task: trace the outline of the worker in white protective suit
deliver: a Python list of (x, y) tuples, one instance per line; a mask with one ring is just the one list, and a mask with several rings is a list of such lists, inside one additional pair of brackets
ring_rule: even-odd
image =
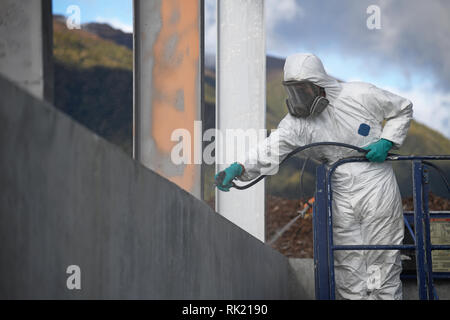
[[(400, 147), (406, 136), (412, 117), (412, 103), (406, 99), (367, 83), (359, 82), (340, 82), (326, 73), (320, 60), (314, 54), (295, 54), (287, 57), (284, 68), (284, 85), (288, 94), (287, 104), (289, 112), (279, 124), (278, 128), (267, 138), (249, 152), (244, 163), (234, 163), (222, 172), (222, 177), (217, 186), (221, 191), (228, 191), (234, 178), (244, 181), (252, 180), (261, 174), (268, 174), (263, 170), (277, 166), (288, 153), (298, 147), (316, 142), (338, 142), (350, 144), (369, 150), (366, 156), (370, 161), (344, 164), (337, 168), (332, 178), (333, 198), (333, 240), (336, 245), (402, 245), (404, 230), (402, 204), (399, 189), (391, 164), (384, 161), (390, 149)], [(402, 299), (402, 287), (400, 276), (402, 268), (399, 250), (367, 250), (363, 251), (335, 251), (336, 298), (341, 299)], [(362, 155), (355, 150), (334, 146), (321, 146), (312, 149), (313, 157), (330, 165), (344, 157)]]

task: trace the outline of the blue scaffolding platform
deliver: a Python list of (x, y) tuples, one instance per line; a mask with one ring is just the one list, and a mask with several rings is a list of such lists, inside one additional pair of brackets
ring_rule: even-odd
[(346, 163), (368, 161), (362, 157), (347, 158), (338, 161), (328, 168), (324, 164), (318, 167), (316, 173), (316, 194), (313, 218), (315, 287), (316, 300), (335, 300), (334, 250), (415, 250), (417, 286), (420, 300), (433, 300), (438, 298), (433, 285), (433, 278), (449, 277), (450, 273), (434, 273), (432, 267), (432, 250), (450, 250), (450, 245), (435, 245), (431, 244), (430, 225), (430, 218), (450, 218), (450, 211), (430, 211), (428, 207), (428, 200), (429, 188), (427, 167), (434, 167), (430, 160), (450, 160), (450, 156), (444, 156), (389, 156), (386, 161), (412, 161), (412, 169), (414, 212), (404, 212), (405, 225), (411, 234), (414, 244), (394, 245), (337, 245), (333, 244), (332, 203), (332, 189), (331, 178), (337, 167)]

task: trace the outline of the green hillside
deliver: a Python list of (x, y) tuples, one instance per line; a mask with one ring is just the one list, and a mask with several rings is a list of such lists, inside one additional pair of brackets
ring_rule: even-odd
[(55, 96), (54, 105), (87, 127), (120, 147), (127, 153), (131, 155), (132, 149), (132, 130), (133, 86), (133, 55), (130, 49), (99, 37), (89, 32), (82, 30), (67, 30), (66, 25), (54, 19), (54, 38)]
[(54, 48), (53, 52), (56, 61), (61, 63), (67, 66), (81, 68), (85, 69), (94, 67), (115, 68), (132, 71), (133, 65), (133, 57), (132, 50), (124, 46), (118, 45), (115, 42), (101, 38), (93, 33), (83, 30), (68, 30), (64, 23), (54, 20)]

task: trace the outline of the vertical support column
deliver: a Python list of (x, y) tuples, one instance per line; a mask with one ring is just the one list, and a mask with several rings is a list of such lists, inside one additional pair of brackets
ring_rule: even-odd
[(424, 227), (425, 234), (424, 237), (426, 253), (425, 255), (426, 259), (427, 285), (428, 292), (428, 296), (429, 300), (434, 300), (433, 269), (431, 243), (430, 213), (428, 204), (429, 198), (428, 199), (429, 191), (429, 176), (427, 167), (423, 164), (423, 197), (422, 195), (423, 203)]
[(314, 257), (315, 289), (315, 295), (317, 300), (330, 300), (330, 279), (328, 243), (328, 217), (327, 204), (328, 202), (326, 176), (326, 169), (324, 165), (320, 165), (316, 170), (316, 188), (313, 218), (313, 235)]
[[(223, 139), (216, 138), (216, 171), (222, 170), (229, 165), (229, 153), (234, 151), (235, 139), (228, 139), (234, 135), (239, 142), (245, 144), (244, 140), (252, 135), (260, 136), (260, 132), (265, 128), (265, 68), (265, 42), (264, 1), (258, 0), (228, 0), (217, 2), (217, 20), (218, 34), (217, 38), (216, 75), (216, 128)], [(265, 188), (264, 183), (259, 183), (247, 190), (239, 191), (233, 189), (229, 192), (221, 192), (216, 190), (216, 211), (260, 240), (265, 241), (264, 207), (265, 195)], [(242, 146), (238, 145), (238, 157), (243, 157)], [(259, 141), (252, 140), (253, 145)], [(232, 134), (230, 129), (236, 129)]]
[(423, 205), (422, 199), (423, 191), (423, 167), (421, 161), (414, 160), (412, 165), (413, 187), (414, 211), (414, 217), (416, 245), (416, 260), (417, 284), (419, 292), (419, 300), (427, 300), (428, 297), (427, 292), (427, 284), (425, 260), (424, 226)]
[(52, 39), (53, 35), (52, 28), (52, 7), (51, 0), (2, 0), (0, 3), (0, 72), (5, 76), (38, 98), (53, 102), (53, 94)]
[(149, 168), (170, 180), (195, 196), (201, 198), (202, 131), (201, 127), (203, 54), (201, 48), (203, 41), (203, 0), (134, 0), (134, 98), (133, 157)]

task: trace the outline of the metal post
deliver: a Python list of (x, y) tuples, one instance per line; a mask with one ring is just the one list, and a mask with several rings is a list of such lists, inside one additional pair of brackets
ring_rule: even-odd
[[(195, 196), (201, 199), (202, 130), (201, 126), (202, 96), (202, 68), (203, 62), (202, 41), (203, 11), (202, 0), (175, 0), (171, 1), (149, 0), (134, 0), (134, 106), (133, 157), (149, 168), (170, 180)], [(174, 161), (173, 154), (179, 159)]]
[(326, 170), (325, 165), (320, 165), (316, 170), (316, 192), (314, 205), (313, 224), (314, 261), (315, 283), (315, 291), (316, 299), (321, 300), (329, 300), (331, 291), (330, 286), (329, 258), (328, 227), (328, 217), (327, 206), (328, 202), (327, 195)]
[(428, 297), (430, 300), (434, 300), (433, 270), (432, 259), (432, 253), (431, 246), (432, 248), (431, 240), (430, 217), (428, 202), (429, 184), (429, 177), (427, 167), (423, 164), (423, 206), (424, 220), (425, 236), (426, 262), (427, 279)]
[(426, 261), (425, 256), (424, 230), (423, 203), (423, 166), (421, 161), (415, 160), (412, 164), (413, 187), (414, 209), (415, 233), (416, 243), (417, 284), (419, 291), (419, 299), (424, 300), (428, 299), (427, 288), (427, 282), (425, 268)]
[[(216, 171), (222, 170), (232, 162), (237, 161), (248, 152), (243, 145), (254, 146), (261, 140), (260, 133), (265, 127), (265, 62), (265, 41), (264, 2), (260, 0), (228, 0), (217, 2), (217, 29), (216, 84), (216, 128), (223, 139), (216, 136)], [(265, 191), (264, 183), (260, 183), (245, 191), (233, 190), (229, 192), (221, 192), (216, 190), (216, 211), (260, 240), (265, 241), (264, 207)], [(257, 141), (247, 141), (251, 134), (256, 134)], [(235, 136), (238, 141), (238, 151), (234, 150), (236, 140), (231, 135)], [(235, 153), (236, 157), (228, 157), (231, 152)], [(232, 134), (230, 129), (235, 130)]]
[(335, 247), (333, 239), (333, 226), (332, 217), (333, 213), (332, 206), (332, 198), (333, 192), (332, 194), (331, 180), (332, 182), (331, 176), (334, 171), (329, 170), (326, 176), (326, 180), (327, 194), (326, 193), (327, 201), (327, 210), (326, 214), (327, 218), (328, 243), (328, 257), (329, 271), (330, 299), (335, 301), (335, 279), (334, 258), (334, 249)]

